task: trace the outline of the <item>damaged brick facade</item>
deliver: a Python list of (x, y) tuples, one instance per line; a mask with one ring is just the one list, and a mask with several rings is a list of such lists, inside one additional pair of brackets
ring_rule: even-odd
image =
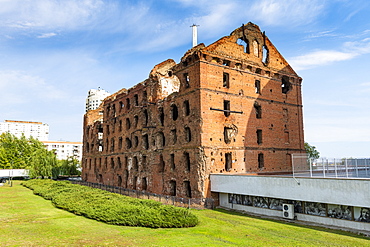
[(87, 112), (84, 117), (84, 145), (82, 178), (86, 181), (95, 182), (166, 195), (193, 198), (211, 197), (209, 178), (209, 173), (251, 173), (291, 171), (291, 154), (304, 152), (304, 145), (301, 88), (302, 81), (257, 25), (249, 23), (208, 46), (201, 44), (187, 51), (178, 64), (170, 59), (155, 66), (146, 80), (127, 90), (123, 89), (106, 98), (99, 109)]

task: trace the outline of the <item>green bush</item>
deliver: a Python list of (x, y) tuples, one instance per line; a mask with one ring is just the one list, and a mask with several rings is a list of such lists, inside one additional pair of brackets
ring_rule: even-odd
[(138, 226), (154, 228), (170, 228), (191, 227), (198, 224), (198, 218), (187, 209), (164, 205), (159, 202), (151, 200), (146, 200), (133, 198), (97, 189), (79, 185), (72, 184), (68, 181), (59, 181), (35, 179), (21, 183), (25, 186), (33, 190), (35, 195), (39, 195), (51, 201), (55, 206), (82, 216), (111, 224), (131, 226)]

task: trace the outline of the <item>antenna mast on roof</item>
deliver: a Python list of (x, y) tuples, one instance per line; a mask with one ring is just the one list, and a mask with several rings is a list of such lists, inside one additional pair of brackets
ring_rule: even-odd
[(192, 42), (192, 47), (195, 47), (197, 44), (197, 28), (199, 25), (194, 24), (191, 26), (189, 27), (192, 27), (192, 33), (193, 37)]

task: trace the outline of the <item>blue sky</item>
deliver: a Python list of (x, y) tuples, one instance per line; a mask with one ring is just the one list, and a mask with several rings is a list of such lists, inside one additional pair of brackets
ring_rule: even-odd
[(145, 79), (154, 65), (171, 58), (178, 62), (183, 54), (191, 47), (191, 24), (198, 23), (198, 41), (208, 45), (231, 32), (242, 24), (250, 21), (260, 26), (280, 52), (303, 79), (304, 120), (305, 140), (316, 147), (324, 157), (370, 157), (370, 1), (364, 0), (233, 0), (223, 1), (187, 0), (139, 1), (111, 0), (0, 0), (0, 120), (22, 120), (47, 122), (50, 127), (50, 140), (82, 141), (82, 121), (85, 108), (85, 100), (89, 89), (101, 87), (112, 93), (122, 88), (129, 88)]

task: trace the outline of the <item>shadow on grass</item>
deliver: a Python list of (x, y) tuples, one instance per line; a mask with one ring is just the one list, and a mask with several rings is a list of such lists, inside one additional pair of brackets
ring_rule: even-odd
[(348, 231), (344, 230), (329, 228), (327, 228), (323, 226), (314, 225), (314, 223), (299, 221), (294, 221), (288, 222), (288, 220), (283, 220), (268, 218), (268, 216), (250, 214), (246, 212), (237, 211), (232, 209), (217, 208), (213, 210), (215, 211), (226, 214), (238, 216), (244, 216), (260, 220), (287, 225), (293, 226), (301, 228), (309, 229), (326, 232), (329, 233), (353, 237), (361, 239), (370, 240), (370, 235), (364, 235), (366, 234), (360, 232), (358, 233), (353, 232), (348, 229)]

